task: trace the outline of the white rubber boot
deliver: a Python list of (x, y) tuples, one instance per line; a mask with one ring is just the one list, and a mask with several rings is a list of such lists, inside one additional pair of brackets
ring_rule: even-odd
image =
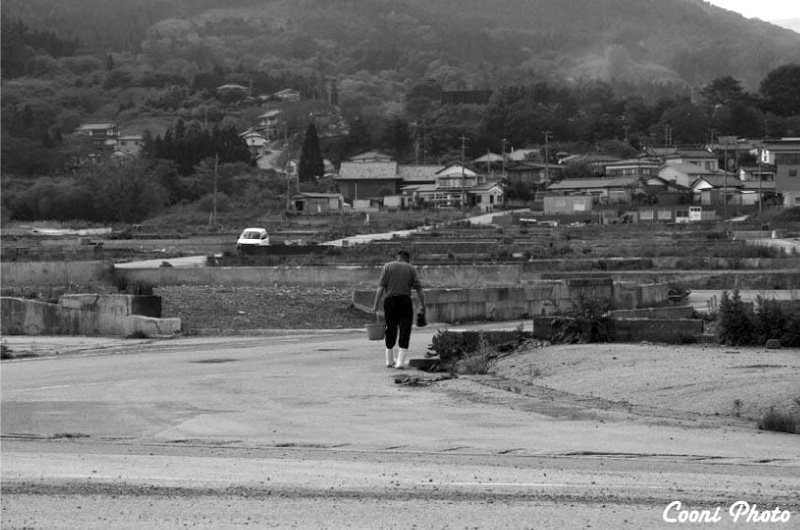
[(390, 348), (386, 348), (385, 350), (386, 358), (386, 366), (389, 367), (393, 367), (395, 363), (394, 355), (394, 351)]
[(399, 352), (398, 355), (397, 360), (394, 366), (397, 369), (403, 369), (405, 366), (406, 359), (407, 353), (407, 349), (401, 348), (399, 348)]

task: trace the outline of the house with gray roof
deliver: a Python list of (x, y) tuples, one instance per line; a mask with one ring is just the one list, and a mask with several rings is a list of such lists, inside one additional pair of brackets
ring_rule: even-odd
[(609, 178), (569, 179), (547, 185), (547, 195), (590, 195), (600, 199), (600, 202), (614, 203), (631, 201), (634, 195), (635, 190), (639, 188), (640, 179), (636, 177), (615, 177)]
[(373, 161), (369, 158), (364, 161), (358, 160), (345, 161), (341, 163), (338, 176), (334, 177), (340, 192), (346, 200), (350, 202), (361, 199), (373, 199), (397, 194), (401, 178), (398, 173), (398, 166), (396, 161), (390, 160)]
[(707, 169), (699, 165), (675, 160), (669, 160), (659, 170), (658, 175), (665, 180), (673, 182), (685, 187), (689, 187), (700, 178), (708, 176), (718, 175), (719, 171)]

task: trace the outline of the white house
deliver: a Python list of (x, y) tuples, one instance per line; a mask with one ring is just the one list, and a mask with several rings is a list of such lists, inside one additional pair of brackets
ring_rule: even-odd
[(700, 178), (713, 176), (720, 174), (715, 170), (707, 169), (699, 165), (675, 160), (669, 160), (659, 169), (658, 176), (667, 181), (670, 181), (685, 187), (689, 187)]

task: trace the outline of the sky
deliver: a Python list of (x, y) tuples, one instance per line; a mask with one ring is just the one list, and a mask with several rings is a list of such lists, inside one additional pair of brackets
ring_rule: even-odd
[(706, 0), (711, 4), (732, 11), (737, 12), (748, 18), (757, 18), (767, 21), (785, 20), (796, 18), (800, 18), (800, 1), (796, 0)]

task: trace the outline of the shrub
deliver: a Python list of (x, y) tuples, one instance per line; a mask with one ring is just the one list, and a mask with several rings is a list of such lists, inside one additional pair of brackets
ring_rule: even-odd
[(758, 429), (763, 430), (791, 433), (797, 433), (800, 424), (795, 416), (790, 413), (776, 411), (773, 406), (758, 420)]
[(557, 316), (563, 317), (553, 323), (554, 333), (548, 340), (558, 343), (581, 343), (608, 342), (611, 337), (611, 320), (606, 314), (614, 307), (610, 299), (592, 299), (581, 296), (578, 300), (573, 302), (569, 310), (557, 313)]
[(754, 328), (755, 339), (757, 344), (765, 344), (767, 340), (774, 339), (781, 339), (787, 330), (787, 320), (780, 306), (779, 302), (758, 296), (756, 302), (754, 320)]
[(785, 310), (781, 302), (764, 298), (760, 296), (756, 299), (755, 309), (751, 309), (750, 305), (743, 302), (738, 291), (734, 291), (733, 296), (729, 295), (727, 291), (723, 291), (717, 314), (716, 329), (718, 342), (725, 345), (742, 346), (764, 345), (768, 339), (779, 339), (783, 347), (800, 347), (800, 312), (793, 310)]
[(754, 343), (754, 329), (751, 312), (748, 307), (741, 299), (740, 292), (736, 289), (731, 297), (727, 291), (723, 291), (719, 306), (719, 319), (717, 329), (717, 336), (720, 343), (729, 345), (738, 346), (750, 345)]

